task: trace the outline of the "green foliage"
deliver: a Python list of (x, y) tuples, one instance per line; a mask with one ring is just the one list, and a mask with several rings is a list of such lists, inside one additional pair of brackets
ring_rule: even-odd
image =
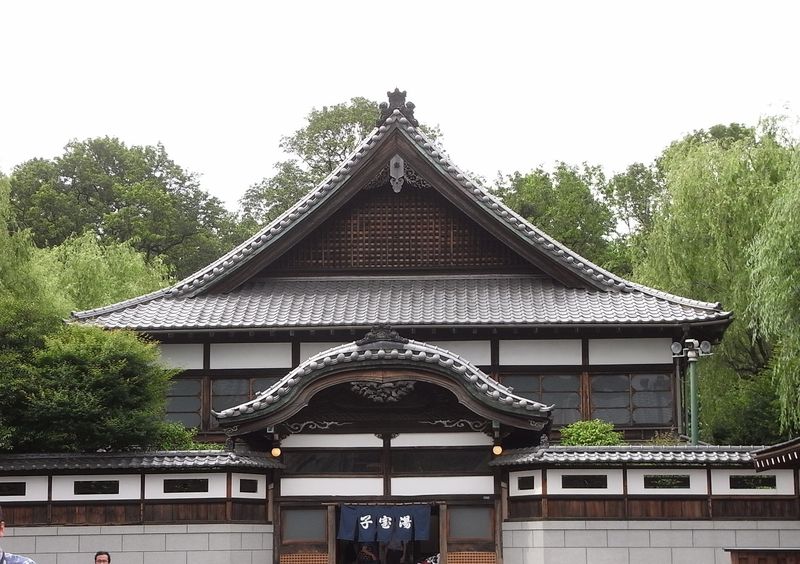
[(72, 310), (84, 310), (134, 297), (168, 286), (171, 282), (168, 269), (158, 256), (148, 263), (142, 254), (136, 251), (130, 243), (112, 242), (102, 245), (93, 233), (87, 232), (80, 236), (71, 237), (58, 246), (36, 250), (33, 257), (37, 270), (38, 280), (49, 285), (50, 294), (61, 295), (66, 303), (63, 309), (63, 316)]
[[(704, 439), (713, 442), (770, 442), (777, 434), (775, 392), (761, 380), (762, 373), (770, 364), (776, 340), (761, 328), (762, 321), (751, 306), (755, 290), (750, 272), (752, 250), (756, 248), (784, 188), (791, 182), (795, 149), (772, 128), (762, 127), (757, 134), (743, 126), (723, 126), (706, 133), (696, 133), (668, 148), (659, 163), (666, 182), (666, 193), (663, 204), (654, 217), (652, 227), (643, 240), (644, 253), (635, 270), (637, 278), (645, 283), (682, 295), (708, 301), (720, 301), (737, 315), (715, 355), (701, 363), (701, 431)], [(756, 411), (766, 423), (766, 427), (748, 421), (742, 411), (726, 418), (725, 410)], [(757, 437), (753, 429), (763, 430)]]
[(517, 172), (505, 178), (497, 191), (499, 196), (508, 206), (552, 237), (581, 255), (599, 264), (603, 264), (610, 257), (608, 240), (614, 225), (612, 214), (607, 205), (598, 198), (605, 180), (600, 168), (583, 165), (583, 170), (560, 162), (552, 173), (539, 168), (525, 175)]
[(560, 444), (566, 446), (609, 446), (625, 444), (622, 433), (614, 430), (614, 424), (598, 419), (577, 421), (561, 429), (561, 437)]
[(776, 385), (780, 403), (781, 422), (785, 430), (800, 431), (800, 147), (795, 143), (789, 154), (790, 161), (786, 174), (781, 176), (776, 186), (777, 194), (763, 225), (748, 249), (752, 295), (749, 312), (753, 317), (752, 323), (758, 334), (773, 341), (773, 354), (769, 362), (769, 371)]
[(200, 189), (196, 179), (169, 158), (163, 146), (127, 146), (117, 139), (107, 137), (68, 142), (64, 154), (51, 160), (33, 159), (15, 167), (11, 179), (11, 200), (19, 228), (30, 230), (35, 244), (41, 247), (58, 245), (75, 235), (92, 232), (103, 242), (129, 242), (149, 260), (161, 256), (181, 277), (203, 266), (223, 253), (231, 238), (236, 238), (234, 217), (226, 211), (221, 202)]

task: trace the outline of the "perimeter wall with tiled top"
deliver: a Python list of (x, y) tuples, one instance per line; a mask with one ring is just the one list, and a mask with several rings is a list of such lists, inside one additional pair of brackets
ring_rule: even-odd
[(503, 524), (503, 564), (731, 564), (731, 555), (723, 549), (742, 548), (800, 548), (800, 521), (590, 521), (541, 521), (507, 522)]
[(271, 564), (273, 559), (273, 526), (253, 524), (189, 524), (185, 525), (155, 525), (27, 527), (8, 527), (1, 546), (8, 552), (24, 555), (34, 559), (39, 564), (90, 564), (95, 551), (105, 550), (111, 553), (113, 564)]

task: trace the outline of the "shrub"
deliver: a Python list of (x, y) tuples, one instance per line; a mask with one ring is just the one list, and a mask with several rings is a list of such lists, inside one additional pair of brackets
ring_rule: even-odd
[(612, 423), (606, 422), (599, 419), (578, 421), (564, 427), (561, 431), (561, 439), (560, 444), (566, 446), (598, 446), (619, 445), (624, 444), (623, 436), (621, 432), (615, 431)]

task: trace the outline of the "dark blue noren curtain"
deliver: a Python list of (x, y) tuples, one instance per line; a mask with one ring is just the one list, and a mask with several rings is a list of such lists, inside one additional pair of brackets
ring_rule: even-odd
[(376, 541), (387, 542), (393, 538), (401, 540), (428, 540), (430, 536), (430, 505), (364, 506), (356, 506), (342, 505), (340, 515), (340, 522), (337, 539), (346, 540), (356, 540), (360, 542), (371, 542)]

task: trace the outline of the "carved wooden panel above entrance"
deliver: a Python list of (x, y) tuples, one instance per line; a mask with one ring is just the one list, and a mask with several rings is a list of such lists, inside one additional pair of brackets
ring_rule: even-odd
[(264, 275), (313, 272), (380, 270), (473, 270), (485, 267), (531, 272), (533, 267), (450, 204), (445, 198), (406, 166), (404, 188), (396, 193), (389, 184), (388, 167), (352, 200), (325, 222), (312, 234), (269, 267)]

